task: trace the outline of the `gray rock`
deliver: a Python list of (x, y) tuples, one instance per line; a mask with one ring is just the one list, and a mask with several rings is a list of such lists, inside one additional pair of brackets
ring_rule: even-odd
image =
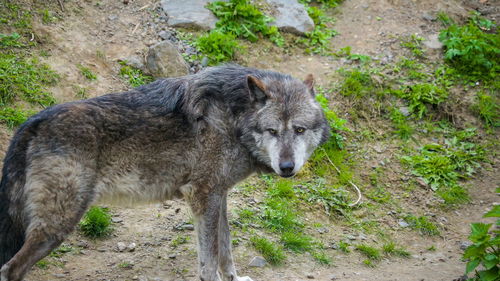
[(136, 243), (132, 243), (127, 246), (127, 251), (131, 252), (135, 251), (136, 247)]
[(250, 261), (249, 266), (254, 267), (263, 267), (267, 264), (266, 260), (263, 257), (257, 256)]
[(127, 65), (137, 69), (144, 70), (144, 59), (141, 57), (136, 55), (132, 55), (132, 56), (122, 59), (123, 62)]
[(422, 43), (428, 48), (431, 49), (439, 49), (443, 48), (443, 44), (439, 41), (438, 34), (433, 34), (429, 36), (427, 40)]
[(208, 57), (204, 56), (201, 61), (201, 65), (204, 67), (206, 67), (208, 65), (209, 61)]
[(111, 219), (113, 223), (118, 223), (123, 222), (123, 219), (122, 219), (118, 217), (114, 217)]
[(62, 278), (66, 278), (66, 275), (64, 274), (53, 274), (54, 277), (62, 279)]
[(158, 36), (164, 40), (168, 40), (173, 36), (171, 32), (163, 30), (158, 33)]
[(205, 6), (212, 1), (206, 0), (185, 0), (181, 1), (175, 0), (161, 0), (161, 7), (168, 17), (167, 24), (173, 27), (180, 27), (207, 30), (214, 29), (217, 19), (210, 10), (206, 9)]
[(126, 250), (127, 248), (126, 244), (122, 242), (118, 242), (117, 245), (117, 250), (120, 252), (122, 252)]
[(463, 250), (467, 249), (468, 247), (472, 245), (473, 244), (469, 241), (463, 241), (461, 242), (460, 243), (460, 249)]
[(404, 106), (400, 107), (399, 106), (399, 111), (406, 117), (407, 117), (411, 114), (409, 108), (410, 107)]
[(189, 73), (189, 68), (182, 56), (174, 45), (167, 41), (164, 41), (150, 47), (148, 52), (146, 60), (146, 67), (149, 73), (155, 77), (176, 77), (185, 75)]
[(424, 13), (422, 16), (422, 18), (428, 21), (434, 21), (438, 18), (437, 17), (428, 13)]
[(305, 276), (309, 279), (315, 279), (314, 275), (312, 274), (308, 274)]
[(404, 228), (409, 227), (409, 225), (406, 221), (402, 220), (399, 220), (398, 223), (400, 227)]
[(275, 21), (271, 24), (276, 26), (282, 31), (291, 33), (299, 35), (303, 35), (314, 30), (314, 23), (310, 17), (305, 9), (303, 4), (299, 4), (297, 0), (266, 0), (270, 5), (274, 7), (275, 14), (271, 16), (275, 18)]

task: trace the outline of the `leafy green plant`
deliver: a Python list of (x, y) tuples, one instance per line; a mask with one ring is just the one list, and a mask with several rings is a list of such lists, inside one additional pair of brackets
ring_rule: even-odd
[(304, 45), (306, 53), (321, 54), (326, 52), (330, 50), (329, 44), (331, 38), (337, 34), (337, 32), (327, 25), (328, 23), (334, 20), (326, 16), (323, 10), (317, 7), (312, 6), (308, 6), (307, 11), (309, 15), (313, 21), (315, 25), (314, 30), (310, 32), (305, 34), (306, 38), (302, 38), (297, 41)]
[(111, 216), (108, 209), (101, 207), (93, 206), (87, 212), (82, 219), (79, 224), (79, 228), (83, 235), (92, 238), (99, 238), (104, 237), (108, 235), (112, 232), (111, 221)]
[(467, 202), (468, 198), (466, 190), (461, 187), (458, 183), (458, 179), (471, 177), (480, 166), (480, 162), (484, 160), (484, 151), (482, 147), (470, 141), (475, 135), (475, 129), (468, 129), (466, 130), (454, 132), (452, 137), (446, 139), (444, 145), (438, 144), (428, 144), (423, 146), (420, 153), (412, 156), (403, 156), (402, 161), (412, 167), (413, 174), (422, 178), (425, 183), (430, 185), (431, 189), (437, 191), (437, 194), (443, 198), (447, 204), (453, 204)]
[(404, 140), (408, 140), (412, 135), (414, 131), (414, 128), (408, 123), (407, 118), (400, 110), (396, 108), (392, 108), (390, 115), (390, 118), (393, 123), (393, 125), (395, 129), (394, 133)]
[(469, 281), (494, 281), (499, 280), (500, 272), (500, 230), (498, 230), (498, 226), (500, 226), (500, 205), (495, 205), (493, 209), (486, 213), (483, 217), (492, 217), (497, 218), (496, 224), (497, 229), (490, 230), (493, 224), (477, 223), (471, 223), (471, 234), (468, 239), (473, 243), (464, 251), (463, 258), (468, 260), (466, 267), (466, 275), (474, 271), (474, 276), (466, 280)]
[(412, 229), (418, 230), (421, 234), (430, 236), (439, 235), (440, 233), (438, 227), (425, 216), (423, 216), (417, 217), (413, 215), (409, 215), (404, 218), (404, 219), (409, 225)]
[(123, 78), (128, 79), (128, 81), (132, 87), (137, 87), (151, 82), (154, 80), (152, 76), (144, 75), (141, 70), (132, 67), (127, 65), (126, 66), (124, 62), (121, 62), (122, 66), (120, 70), (120, 74)]
[(393, 94), (408, 101), (410, 111), (415, 114), (416, 117), (421, 118), (424, 116), (427, 111), (427, 105), (438, 105), (445, 101), (448, 97), (448, 93), (446, 89), (434, 84), (430, 83), (420, 83), (404, 87), (403, 90), (397, 91), (393, 91)]
[(241, 47), (240, 46), (232, 33), (224, 33), (218, 30), (214, 30), (209, 33), (205, 35), (201, 36), (196, 40), (195, 44), (199, 51), (205, 55), (206, 55), (209, 60), (209, 65), (215, 65), (222, 62), (229, 61), (233, 59), (237, 49)]
[[(323, 109), (323, 111), (332, 131), (332, 135), (330, 139), (332, 146), (339, 149), (343, 149), (344, 145), (344, 137), (340, 134), (343, 132), (348, 132), (349, 130), (345, 125), (346, 121), (345, 119), (339, 118), (335, 112), (329, 108), (329, 101), (323, 94), (319, 93), (316, 95), (316, 99)], [(324, 145), (327, 146), (329, 145)]]
[(485, 123), (487, 128), (494, 127), (500, 127), (500, 116), (499, 112), (500, 108), (497, 97), (493, 96), (487, 94), (479, 91), (476, 95), (476, 99), (474, 104), (472, 105), (472, 109)]
[(283, 263), (286, 257), (284, 252), (282, 248), (267, 239), (263, 237), (254, 236), (250, 238), (252, 244), (259, 253), (261, 253), (266, 260), (268, 262), (272, 265), (278, 265)]
[(351, 246), (350, 244), (344, 241), (339, 241), (338, 244), (338, 249), (345, 253), (350, 253), (351, 251), (349, 247)]
[(215, 16), (219, 19), (216, 25), (216, 29), (223, 34), (233, 34), (237, 37), (244, 38), (252, 42), (256, 42), (259, 38), (259, 33), (266, 37), (267, 37), (278, 46), (282, 46), (284, 44), (284, 40), (276, 26), (268, 26), (268, 23), (272, 21), (273, 19), (264, 15), (259, 9), (248, 0), (231, 0), (226, 2), (220, 1), (209, 3), (206, 7), (213, 12)]
[(475, 14), (469, 20), (467, 24), (461, 26), (457, 24), (453, 23), (448, 27), (440, 32), (439, 39), (444, 45), (445, 52), (444, 57), (447, 62), (466, 76), (475, 79), (487, 80), (496, 78), (500, 69), (500, 30), (493, 32), (486, 32), (493, 29), (494, 23)]
[(182, 235), (178, 235), (170, 242), (170, 246), (173, 248), (177, 248), (179, 246), (183, 244), (186, 244), (190, 239), (190, 237), (188, 236)]
[(423, 57), (424, 53), (421, 43), (421, 42), (425, 39), (415, 34), (412, 34), (412, 35), (408, 37), (401, 40), (401, 46), (407, 48), (411, 51), (413, 55), (420, 58)]
[(78, 67), (80, 71), (80, 72), (83, 76), (89, 80), (94, 81), (92, 80), (97, 80), (97, 75), (92, 72), (91, 69), (80, 64), (79, 63)]

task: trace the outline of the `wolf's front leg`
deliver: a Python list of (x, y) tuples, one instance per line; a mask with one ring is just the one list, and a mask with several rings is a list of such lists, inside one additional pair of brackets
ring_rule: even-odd
[(220, 209), (219, 229), (218, 233), (219, 243), (219, 251), (218, 255), (219, 259), (219, 269), (222, 276), (222, 281), (252, 281), (251, 277), (238, 277), (236, 273), (235, 267), (233, 261), (231, 247), (231, 240), (230, 233), (227, 216), (227, 192), (225, 192), (222, 197)]
[(222, 194), (215, 191), (210, 191), (208, 194), (202, 191), (196, 193), (193, 198), (188, 199), (196, 221), (196, 223), (198, 246), (198, 255), (200, 280), (205, 281), (221, 281), (218, 271), (218, 255), (219, 251), (218, 242), (218, 233), (221, 205), (221, 201)]

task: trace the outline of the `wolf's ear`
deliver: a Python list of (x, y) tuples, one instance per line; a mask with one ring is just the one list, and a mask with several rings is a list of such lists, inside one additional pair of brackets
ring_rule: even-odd
[(251, 75), (247, 75), (247, 83), (250, 95), (252, 102), (265, 103), (265, 102), (269, 96), (266, 90), (266, 86), (265, 85), (261, 80), (256, 77)]
[(313, 74), (308, 74), (305, 80), (303, 81), (304, 83), (308, 88), (310, 92), (313, 97), (315, 96), (314, 85), (315, 83), (314, 79)]

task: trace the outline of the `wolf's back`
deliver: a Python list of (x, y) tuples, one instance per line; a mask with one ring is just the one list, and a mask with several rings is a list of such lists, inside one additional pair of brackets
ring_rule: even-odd
[[(25, 231), (23, 225), (22, 209), (24, 205), (22, 201), (22, 197), (25, 180), (26, 167), (27, 165), (26, 152), (30, 141), (34, 136), (39, 123), (43, 120), (39, 118), (33, 118), (21, 126), (12, 140), (4, 160), (3, 173), (0, 185), (0, 268), (6, 263), (17, 253), (24, 243), (25, 237)], [(14, 193), (16, 198), (12, 197)], [(16, 208), (12, 208), (14, 204)]]

